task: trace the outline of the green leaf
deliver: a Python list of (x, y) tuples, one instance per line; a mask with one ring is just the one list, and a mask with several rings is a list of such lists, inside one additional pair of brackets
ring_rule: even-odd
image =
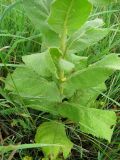
[(67, 48), (68, 52), (73, 53), (74, 53), (85, 50), (87, 48), (95, 44), (99, 41), (103, 39), (109, 32), (109, 30), (105, 28), (98, 28), (103, 25), (103, 21), (99, 20), (101, 19), (96, 19), (91, 21), (90, 21), (86, 23), (83, 27), (71, 36), (68, 40), (67, 44)]
[(88, 17), (91, 11), (92, 6), (91, 5), (87, 0), (82, 1), (80, 0), (66, 0), (64, 1), (60, 0), (56, 0), (52, 3), (51, 8), (50, 17), (48, 18), (48, 22), (52, 29), (58, 33), (61, 34), (64, 32), (67, 32), (65, 33), (70, 34), (76, 31), (77, 30), (84, 24)]
[(45, 157), (50, 157), (52, 159), (56, 159), (59, 153), (63, 152), (64, 159), (65, 158), (67, 158), (73, 146), (72, 142), (67, 138), (65, 131), (64, 125), (55, 121), (50, 121), (52, 122), (46, 122), (40, 125), (37, 130), (35, 138), (36, 143), (41, 143), (58, 144), (62, 146), (50, 147), (42, 147), (42, 149), (45, 155)]
[(49, 51), (46, 51), (46, 52), (34, 54), (25, 56), (22, 57), (23, 61), (28, 67), (32, 69), (38, 74), (44, 77), (50, 77), (52, 74), (57, 77), (57, 70), (50, 54)]
[(43, 43), (46, 48), (46, 49), (58, 47), (60, 46), (60, 38), (57, 33), (56, 33), (53, 31), (49, 29), (46, 29), (43, 33)]
[(45, 102), (47, 101), (44, 102), (39, 99), (39, 100), (34, 98), (32, 99), (28, 99), (24, 100), (25, 104), (25, 105), (27, 108), (31, 108), (35, 110), (41, 111), (52, 114), (53, 115), (57, 115), (58, 117), (57, 106), (55, 106), (55, 103)]
[(48, 28), (46, 21), (49, 15), (50, 11), (50, 7), (52, 0), (23, 0), (23, 4), (22, 2), (24, 8), (27, 15), (38, 30), (45, 30), (46, 28), (47, 26)]
[(88, 57), (80, 56), (73, 54), (67, 54), (67, 56), (66, 56), (69, 61), (72, 62), (75, 66), (75, 70), (73, 71), (77, 71), (85, 68), (88, 66)]
[(120, 70), (120, 56), (119, 58), (117, 54), (110, 54), (106, 56), (104, 56), (102, 60), (97, 62), (92, 65), (92, 67), (96, 66), (97, 64), (97, 67), (104, 67), (106, 69), (107, 68), (113, 70)]
[[(101, 92), (105, 90), (106, 90), (106, 88), (105, 84), (102, 84), (97, 87), (92, 88), (88, 89), (82, 89), (77, 91), (77, 92), (70, 100), (71, 103), (75, 103), (83, 106), (90, 107), (92, 108), (97, 107), (97, 103), (96, 103), (97, 101), (96, 100), (100, 93)], [(48, 112), (54, 115), (58, 115), (59, 114), (57, 110), (58, 108), (58, 106), (54, 106), (54, 104), (50, 104), (50, 103), (46, 105), (46, 104), (41, 103), (41, 101), (40, 100), (32, 99), (30, 100), (25, 101), (26, 107), (34, 109), (41, 111)]]
[(96, 100), (100, 93), (106, 90), (106, 87), (104, 83), (102, 84), (99, 85), (99, 86), (87, 89), (81, 89), (77, 91), (77, 92), (72, 99), (72, 101), (70, 102), (74, 103), (84, 106), (88, 107), (92, 107), (92, 108), (96, 107), (96, 103), (94, 102), (98, 102)]
[(23, 3), (22, 3), (25, 10), (25, 12), (28, 17), (34, 25), (36, 29), (40, 31), (42, 34), (43, 38), (43, 42), (46, 47), (46, 48), (51, 47), (58, 47), (59, 45), (59, 38), (57, 34), (53, 31), (50, 28), (47, 22), (47, 19), (50, 13), (50, 7), (53, 0), (23, 0)]
[(101, 5), (104, 6), (105, 5), (109, 5), (110, 3), (114, 3), (119, 1), (117, 0), (88, 0), (94, 5), (99, 5), (97, 6)]
[(53, 60), (55, 65), (56, 65), (57, 68), (59, 68), (59, 60), (62, 56), (62, 52), (57, 48), (50, 48), (49, 51), (51, 56)]
[(60, 95), (59, 90), (54, 82), (50, 82), (43, 78), (39, 75), (37, 74), (32, 70), (26, 67), (22, 68), (17, 68), (12, 75), (9, 74), (6, 80), (5, 85), (5, 89), (12, 91), (13, 94), (17, 94), (24, 98), (38, 99), (42, 102), (50, 101), (51, 102), (60, 102)]
[(103, 59), (89, 66), (88, 68), (78, 71), (71, 76), (64, 84), (65, 94), (69, 94), (70, 92), (74, 92), (76, 90), (81, 89), (85, 89), (98, 86), (99, 85), (105, 82), (109, 77), (115, 70), (120, 70), (120, 58), (115, 54), (112, 54), (105, 56)]
[(104, 21), (101, 19), (100, 18), (96, 18), (96, 19), (88, 21), (87, 21), (81, 29), (82, 30), (93, 28), (99, 28), (103, 26), (104, 25)]
[(72, 63), (66, 60), (62, 59), (60, 59), (59, 63), (60, 67), (65, 73), (69, 73), (75, 70), (75, 65)]
[(62, 57), (62, 53), (60, 52), (61, 51), (56, 48), (51, 48), (50, 51), (51, 57), (53, 58), (54, 64), (55, 62), (57, 69), (58, 67), (59, 73), (61, 69), (63, 72), (64, 70), (65, 74), (68, 74), (75, 70), (75, 66), (74, 63), (71, 62), (62, 58), (60, 57)]
[(104, 68), (100, 68), (96, 67), (94, 68), (90, 67), (82, 71), (79, 71), (74, 74), (69, 78), (71, 79), (68, 79), (67, 84), (68, 85), (72, 87), (73, 83), (74, 84), (76, 89), (81, 88), (81, 89), (84, 88), (82, 89), (87, 88), (94, 87), (100, 84), (109, 78), (110, 75), (112, 74), (110, 70), (106, 70), (105, 72)]
[(87, 63), (88, 57), (81, 56), (74, 54), (68, 54), (67, 57), (68, 60), (75, 64), (79, 64), (79, 63), (83, 62)]
[(113, 127), (116, 123), (116, 116), (114, 112), (113, 111), (109, 111), (92, 108), (87, 108), (86, 106), (82, 106), (75, 104), (63, 103), (65, 104), (60, 105), (59, 107), (59, 111), (60, 115), (61, 115), (68, 118), (73, 121), (80, 124), (80, 130), (86, 133), (91, 134), (99, 138), (103, 138), (109, 141), (110, 143), (111, 139), (111, 135), (112, 137), (114, 127)]

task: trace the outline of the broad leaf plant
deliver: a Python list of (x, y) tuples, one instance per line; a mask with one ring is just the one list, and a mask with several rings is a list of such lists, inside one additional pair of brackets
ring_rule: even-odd
[(109, 32), (109, 28), (104, 28), (104, 22), (100, 19), (96, 19), (88, 20), (94, 4), (98, 3), (99, 4), (106, 4), (110, 1), (78, 0), (23, 0), (22, 3), (26, 13), (35, 26), (40, 32), (42, 37), (41, 53), (36, 53), (22, 57), (23, 62), (24, 62), (22, 66), (16, 68), (15, 71), (7, 76), (5, 84), (5, 89), (9, 91), (15, 97), (21, 97), (25, 107), (49, 113), (56, 117), (51, 121), (47, 121), (43, 123), (38, 127), (35, 138), (36, 143), (59, 144), (59, 146), (53, 147), (43, 147), (42, 150), (46, 159), (54, 160), (58, 158), (60, 153), (63, 153), (63, 157), (66, 159), (69, 155), (72, 148), (73, 144), (67, 136), (65, 129), (66, 121), (63, 120), (67, 118), (69, 122), (78, 125), (81, 131), (85, 133), (90, 134), (96, 137), (105, 139), (110, 142), (116, 122), (116, 115), (114, 111), (100, 109), (100, 107), (97, 98), (106, 88), (105, 82), (116, 70), (120, 70), (120, 59), (117, 54), (109, 54), (104, 56), (98, 61), (93, 63), (89, 63), (89, 57), (81, 56), (84, 50), (106, 37)]

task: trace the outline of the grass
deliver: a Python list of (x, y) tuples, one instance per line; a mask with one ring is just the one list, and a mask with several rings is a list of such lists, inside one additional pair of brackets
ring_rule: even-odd
[[(12, 0), (0, 0), (0, 12), (1, 18), (4, 14), (4, 17), (0, 19), (0, 63), (5, 67), (0, 67), (0, 86), (1, 84), (0, 93), (0, 142), (2, 145), (19, 144), (29, 144), (34, 142), (34, 137), (36, 128), (39, 124), (45, 120), (50, 120), (54, 118), (51, 115), (32, 110), (29, 110), (25, 108), (20, 99), (16, 102), (10, 99), (9, 93), (4, 92), (3, 88), (4, 86), (4, 78), (6, 77), (7, 73), (12, 71), (16, 65), (21, 63), (21, 57), (24, 55), (36, 52), (40, 52), (41, 48), (41, 37), (39, 32), (34, 29), (34, 27), (25, 15), (23, 10), (21, 6), (14, 6), (7, 8), (15, 2)], [(116, 72), (107, 82), (107, 86), (108, 88), (106, 92), (100, 96), (101, 107), (113, 108), (118, 116), (118, 120), (111, 143), (107, 145), (107, 142), (88, 135), (82, 133), (77, 127), (70, 125), (67, 128), (67, 132), (69, 136), (75, 144), (70, 157), (69, 160), (120, 160), (120, 120), (119, 116), (120, 106), (120, 73)], [(93, 13), (90, 18), (92, 19), (98, 17), (104, 19), (106, 27), (110, 28), (110, 34), (106, 38), (96, 45), (86, 50), (84, 54), (91, 54), (90, 63), (91, 63), (99, 59), (106, 54), (113, 53), (120, 54), (120, 46), (119, 48), (120, 40), (120, 4), (114, 4), (107, 7), (99, 8), (94, 8)], [(42, 155), (38, 148), (24, 150), (21, 148), (18, 152), (15, 147), (12, 151), (1, 155), (1, 160), (23, 160), (23, 157), (27, 156), (34, 157), (34, 160), (38, 160)]]

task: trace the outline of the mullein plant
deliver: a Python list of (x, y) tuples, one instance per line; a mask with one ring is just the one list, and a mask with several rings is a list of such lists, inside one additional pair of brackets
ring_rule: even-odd
[(106, 88), (105, 82), (116, 70), (120, 70), (120, 59), (117, 54), (113, 54), (104, 55), (99, 61), (89, 64), (88, 60), (89, 56), (81, 56), (81, 53), (87, 48), (93, 45), (108, 35), (109, 29), (104, 27), (103, 20), (99, 19), (88, 20), (92, 10), (94, 3), (103, 4), (109, 1), (79, 0), (23, 0), (22, 3), (26, 13), (35, 26), (41, 33), (42, 38), (41, 53), (36, 53), (22, 57), (23, 65), (19, 67), (17, 67), (13, 73), (8, 75), (5, 82), (5, 89), (17, 100), (19, 95), (24, 103), (25, 107), (46, 112), (53, 115), (54, 119), (43, 123), (38, 127), (35, 137), (36, 143), (53, 144), (60, 144), (55, 147), (42, 147), (45, 159), (49, 159), (54, 160), (58, 158), (61, 152), (66, 160), (73, 148), (73, 144), (67, 136), (65, 130), (66, 120), (80, 127), (81, 132), (87, 133), (96, 137), (105, 139), (110, 142), (116, 122), (116, 115), (114, 111), (110, 110), (104, 110), (100, 108), (97, 98)]

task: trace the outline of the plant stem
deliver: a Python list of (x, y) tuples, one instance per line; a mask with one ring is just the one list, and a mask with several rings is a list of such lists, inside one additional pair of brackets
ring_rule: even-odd
[(66, 49), (66, 39), (67, 31), (65, 26), (61, 37), (61, 50), (63, 54), (62, 58), (63, 57), (64, 57)]
[[(63, 55), (60, 57), (64, 59), (66, 52), (66, 39), (67, 31), (65, 25), (63, 31), (63, 32), (61, 36), (61, 46), (60, 47)], [(65, 78), (64, 76), (64, 72), (60, 67), (60, 76), (59, 74), (60, 82), (60, 91), (62, 97), (63, 94), (63, 82)]]

